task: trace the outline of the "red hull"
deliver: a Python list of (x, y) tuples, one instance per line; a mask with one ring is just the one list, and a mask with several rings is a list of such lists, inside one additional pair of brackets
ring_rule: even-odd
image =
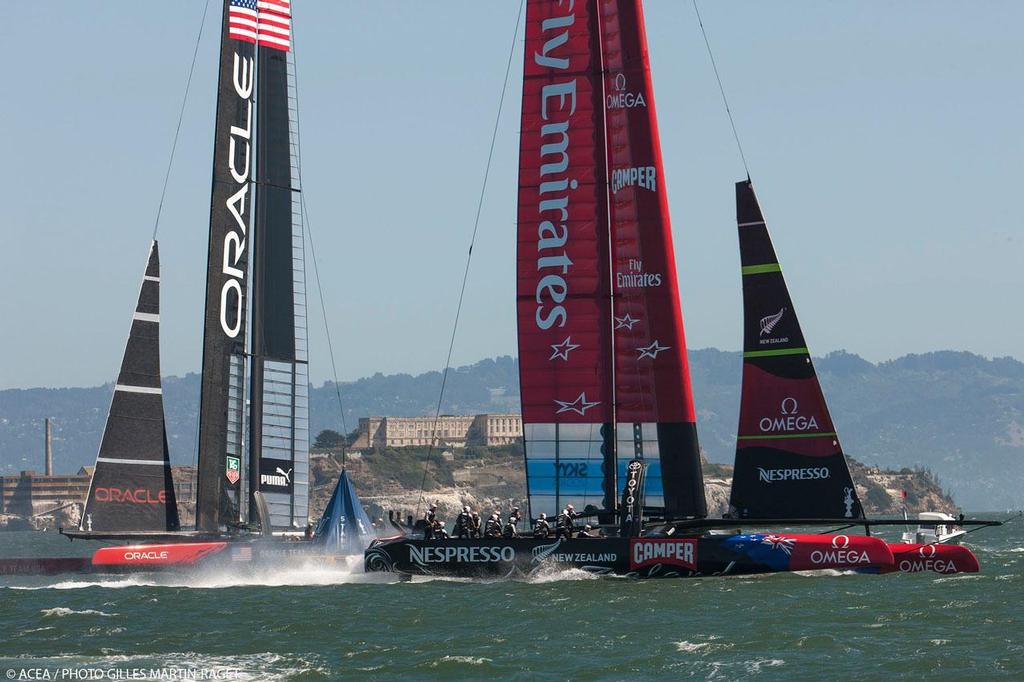
[(967, 548), (959, 545), (945, 544), (917, 544), (895, 543), (889, 545), (894, 557), (894, 564), (890, 567), (883, 567), (881, 572), (885, 573), (892, 572), (913, 573), (930, 571), (944, 574), (963, 573), (976, 573), (980, 571), (980, 565), (975, 555)]
[(96, 566), (134, 566), (138, 565), (154, 567), (165, 566), (189, 566), (194, 565), (205, 557), (222, 552), (227, 546), (228, 542), (205, 542), (201, 543), (191, 543), (135, 545), (102, 548), (93, 553), (92, 564)]

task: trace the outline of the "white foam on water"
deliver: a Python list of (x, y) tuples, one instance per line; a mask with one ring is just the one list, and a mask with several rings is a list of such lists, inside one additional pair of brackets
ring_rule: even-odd
[(562, 568), (555, 566), (542, 566), (538, 570), (523, 578), (521, 582), (526, 582), (532, 584), (544, 584), (556, 582), (594, 580), (599, 580), (602, 576), (577, 568)]
[(298, 677), (326, 677), (330, 671), (315, 660), (315, 655), (310, 659), (294, 656), (286, 656), (271, 652), (262, 652), (233, 656), (218, 656), (193, 652), (172, 652), (159, 654), (152, 654), (89, 656), (66, 654), (51, 656), (33, 656), (25, 654), (12, 658), (21, 661), (30, 661), (35, 665), (60, 668), (117, 669), (162, 669), (167, 679), (266, 680), (289, 680)]
[(492, 662), (492, 659), (481, 657), (477, 657), (457, 655), (445, 655), (440, 659), (430, 663), (430, 667), (437, 667), (442, 664), (451, 662), (468, 664), (471, 665), (481, 665)]
[(362, 556), (349, 556), (330, 562), (311, 560), (300, 562), (292, 561), (254, 566), (242, 564), (198, 570), (194, 572), (175, 572), (143, 573), (126, 576), (112, 576), (108, 578), (75, 579), (40, 585), (26, 586), (6, 586), (14, 590), (63, 590), (92, 588), (119, 589), (138, 587), (165, 587), (203, 589), (220, 589), (243, 586), (322, 586), (352, 583), (370, 583), (391, 582), (397, 579), (392, 574), (380, 573), (363, 573)]
[(56, 608), (44, 609), (40, 611), (43, 617), (61, 617), (71, 615), (96, 615), (104, 617), (112, 617), (119, 614), (109, 613), (92, 609), (76, 610), (65, 607), (54, 607)]

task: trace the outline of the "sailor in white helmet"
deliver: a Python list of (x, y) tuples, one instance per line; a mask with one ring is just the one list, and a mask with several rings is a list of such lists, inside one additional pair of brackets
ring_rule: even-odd
[(572, 504), (567, 504), (566, 506), (558, 516), (556, 520), (556, 537), (572, 538), (573, 532), (575, 527), (574, 522), (578, 515), (576, 513)]

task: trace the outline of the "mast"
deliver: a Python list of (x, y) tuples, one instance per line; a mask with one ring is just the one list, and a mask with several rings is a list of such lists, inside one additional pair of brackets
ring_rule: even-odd
[(610, 296), (603, 100), (597, 2), (529, 0), (527, 4), (518, 192), (517, 317), (527, 485), (531, 517), (543, 512), (554, 514), (569, 502), (581, 510), (589, 504), (601, 510), (615, 509), (615, 494), (604, 482), (614, 479), (614, 455)]
[(153, 241), (125, 349), (83, 513), (80, 530), (86, 532), (153, 531), (175, 531), (180, 528), (172, 476), (163, 409), (159, 349), (159, 287), (160, 277), (158, 243)]
[(254, 120), (256, 9), (253, 0), (224, 0), (222, 23), (212, 181), (205, 312), (196, 514), (196, 530), (216, 532), (241, 521), (242, 500), (246, 323), (246, 290), (248, 286), (248, 258), (253, 129)]
[(262, 492), (267, 501), (273, 529), (299, 529), (308, 523), (308, 383), (303, 228), (299, 184), (295, 78), (291, 47), (291, 8), (289, 0), (261, 0), (259, 7), (259, 23), (256, 154), (257, 180), (253, 239), (251, 373), (249, 425), (249, 489)]
[(747, 180), (736, 183), (737, 218), (742, 270), (744, 309), (744, 359), (739, 426), (730, 508), (738, 518), (863, 518), (863, 511), (819, 382), (763, 216), (751, 183)]
[(646, 505), (663, 508), (666, 518), (704, 517), (707, 513), (667, 197), (641, 0), (598, 0), (601, 14), (601, 47), (604, 62), (606, 133), (612, 273), (609, 278), (613, 303), (615, 397), (618, 453), (632, 452), (634, 461), (646, 464)]

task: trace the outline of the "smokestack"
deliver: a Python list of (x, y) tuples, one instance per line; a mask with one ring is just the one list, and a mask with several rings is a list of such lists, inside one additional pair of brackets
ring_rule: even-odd
[(48, 477), (53, 475), (52, 446), (52, 437), (51, 422), (50, 418), (45, 418), (45, 473)]

